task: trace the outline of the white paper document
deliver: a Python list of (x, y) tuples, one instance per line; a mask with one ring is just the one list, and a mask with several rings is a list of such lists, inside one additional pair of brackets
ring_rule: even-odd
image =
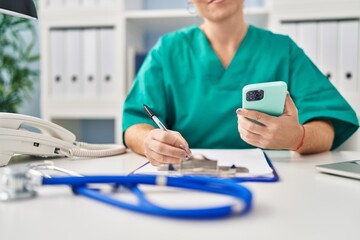
[[(264, 152), (260, 149), (230, 150), (216, 149), (191, 149), (193, 154), (201, 154), (205, 156), (209, 159), (218, 161), (218, 166), (232, 166), (232, 165), (244, 167), (250, 171), (247, 173), (237, 173), (235, 177), (259, 177), (257, 176), (266, 177), (274, 177), (274, 172), (267, 160), (264, 154)], [(152, 165), (149, 163), (134, 171), (135, 174), (168, 174), (168, 171), (159, 171), (157, 167)]]

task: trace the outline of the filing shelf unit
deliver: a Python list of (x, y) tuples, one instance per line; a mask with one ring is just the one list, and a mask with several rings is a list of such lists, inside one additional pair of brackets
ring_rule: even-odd
[[(351, 19), (360, 20), (360, 0), (346, 0), (342, 1), (332, 0), (295, 0), (291, 1), (283, 0), (272, 0), (272, 12), (270, 20), (271, 29), (275, 32), (281, 32), (281, 23), (284, 22), (321, 21), (339, 21)], [(359, 41), (357, 54), (358, 58), (356, 77), (355, 81), (357, 82), (356, 91), (352, 93), (347, 92), (339, 88), (339, 83), (335, 82), (334, 84), (345, 98), (346, 98), (360, 117), (360, 43)], [(360, 22), (359, 20), (358, 39), (360, 42)], [(339, 77), (339, 70), (338, 72), (337, 77)]]
[(122, 42), (122, 37), (124, 34), (124, 23), (122, 7), (119, 2), (113, 7), (63, 7), (53, 8), (48, 6), (49, 0), (42, 0), (40, 3), (39, 22), (40, 26), (41, 46), (41, 109), (42, 117), (48, 120), (53, 121), (67, 128), (72, 131), (77, 135), (81, 135), (81, 128), (78, 121), (67, 123), (70, 120), (94, 119), (99, 120), (106, 119), (110, 119), (114, 120), (115, 132), (120, 134), (115, 134), (115, 142), (120, 143), (121, 139), (121, 110), (124, 97), (121, 90), (123, 87), (121, 81), (121, 75), (124, 70), (123, 48), (120, 44), (115, 44), (114, 49), (114, 63), (116, 66), (113, 73), (114, 88), (118, 90), (116, 95), (109, 97), (96, 97), (92, 98), (76, 97), (56, 97), (51, 95), (51, 90), (50, 81), (51, 77), (50, 56), (50, 32), (52, 29), (65, 28), (63, 29), (84, 28), (110, 27), (114, 29), (114, 34), (115, 42)]
[[(356, 89), (352, 89), (352, 92), (341, 89), (339, 82), (339, 64), (337, 64), (336, 73), (337, 71), (336, 81), (332, 83), (351, 105), (356, 112), (360, 121), (360, 0), (345, 0), (341, 1), (335, 0), (294, 0), (290, 1), (286, 0), (272, 0), (272, 12), (269, 21), (270, 28), (275, 32), (281, 32), (281, 23), (286, 22), (300, 22), (333, 21), (356, 20), (359, 22), (358, 37), (358, 50), (355, 54), (357, 55), (357, 63), (354, 75), (357, 77), (355, 78), (356, 84)], [(343, 150), (360, 150), (360, 131), (358, 131), (344, 144), (339, 148)], [(339, 49), (336, 54), (339, 56)]]
[[(54, 0), (40, 0), (39, 17), (41, 44), (41, 109), (42, 117), (66, 127), (77, 135), (82, 135), (78, 121), (73, 122), (69, 125), (67, 120), (96, 119), (113, 119), (115, 124), (115, 143), (122, 143), (121, 128), (122, 108), (125, 97), (132, 83), (133, 77), (133, 59), (129, 59), (129, 51), (147, 51), (145, 39), (147, 33), (154, 32), (160, 35), (177, 28), (200, 23), (201, 19), (192, 15), (185, 9), (144, 9), (144, 1), (152, 0), (105, 0), (107, 4), (112, 4), (112, 6), (91, 7), (75, 6), (57, 7), (49, 7), (49, 2)], [(62, 28), (93, 28), (96, 27), (112, 27), (115, 32), (114, 37), (116, 43), (114, 47), (115, 57), (114, 61), (115, 69), (114, 75), (116, 95), (110, 98), (98, 98), (89, 99), (81, 98), (56, 97), (51, 96), (50, 85), (51, 74), (50, 63), (50, 49), (49, 42), (51, 29)], [(252, 7), (245, 10), (245, 16), (250, 23), (267, 29), (270, 11), (267, 4), (262, 7)], [(90, 0), (94, 2), (99, 2), (104, 0)], [(89, 0), (73, 0), (80, 2)], [(70, 0), (56, 0), (65, 2)]]

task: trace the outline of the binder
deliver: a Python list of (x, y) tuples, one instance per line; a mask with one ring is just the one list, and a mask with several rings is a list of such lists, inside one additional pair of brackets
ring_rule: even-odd
[(339, 23), (339, 39), (340, 43), (339, 70), (339, 85), (340, 91), (352, 94), (357, 94), (357, 86), (360, 83), (357, 83), (358, 79), (358, 75), (357, 70), (358, 66), (359, 40), (359, 23), (358, 19), (353, 21), (344, 21)]
[(81, 38), (81, 34), (80, 29), (72, 29), (66, 31), (66, 44), (65, 51), (66, 57), (65, 56), (66, 67), (66, 95), (72, 97), (78, 97), (82, 92), (81, 61), (82, 63), (81, 50), (81, 45), (82, 43)]
[(310, 59), (316, 64), (317, 62), (317, 23), (313, 22), (307, 23), (309, 22), (298, 23), (298, 30), (297, 41), (298, 45), (302, 48)]
[(50, 95), (54, 97), (62, 96), (65, 92), (66, 83), (65, 82), (65, 30), (51, 30), (50, 33), (50, 70), (51, 74), (50, 91)]
[(137, 52), (135, 47), (131, 46), (129, 46), (128, 49), (127, 72), (127, 76), (126, 91), (128, 92), (131, 88), (133, 84), (134, 80), (142, 65), (147, 55), (147, 52)]
[(135, 76), (138, 73), (144, 61), (147, 56), (147, 52), (140, 52), (135, 54)]
[(131, 45), (127, 47), (127, 70), (126, 68), (127, 73), (126, 90), (126, 95), (131, 88), (133, 84), (134, 79), (136, 75), (136, 70), (135, 72), (136, 67), (135, 64), (136, 48), (133, 46)]
[(337, 85), (337, 81), (338, 49), (338, 25), (336, 21), (332, 22), (323, 22), (319, 23), (318, 27), (319, 33), (319, 67), (325, 76), (335, 85)]
[(295, 23), (282, 23), (279, 30), (281, 34), (288, 35), (295, 43), (297, 40), (297, 24)]
[(83, 97), (96, 97), (97, 93), (99, 78), (97, 69), (98, 63), (97, 65), (98, 55), (98, 50), (97, 43), (98, 45), (97, 36), (97, 31), (94, 27), (93, 29), (87, 29), (83, 30), (83, 35), (82, 39), (83, 43), (82, 45), (83, 63), (83, 76), (82, 78), (84, 83), (83, 90)]
[(110, 28), (104, 28), (99, 30), (99, 40), (100, 58), (99, 56), (100, 61), (99, 66), (100, 64), (100, 95), (104, 97), (106, 96), (111, 97), (115, 92), (114, 85), (115, 87), (114, 70), (114, 56), (115, 58), (114, 51), (115, 53), (114, 29)]

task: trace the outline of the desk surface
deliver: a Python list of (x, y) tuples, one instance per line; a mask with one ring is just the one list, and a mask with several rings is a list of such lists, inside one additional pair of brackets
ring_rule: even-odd
[[(360, 152), (331, 152), (314, 155), (303, 156), (285, 151), (267, 151), (268, 155), (272, 161), (281, 178), (279, 183), (248, 183), (244, 184), (254, 193), (254, 203), (252, 211), (247, 216), (208, 221), (192, 221), (172, 219), (144, 215), (115, 208), (85, 198), (72, 195), (69, 189), (65, 187), (44, 187), (39, 189), (37, 198), (24, 201), (0, 203), (0, 239), (97, 239), (142, 239), (146, 238), (159, 240), (190, 239), (272, 239), (283, 240), (335, 239), (360, 240), (359, 224), (360, 220), (360, 181), (317, 173), (315, 165), (348, 160), (360, 159)], [(56, 165), (85, 174), (113, 174), (128, 173), (145, 162), (145, 158), (139, 156), (133, 153), (129, 153), (116, 157), (86, 160), (82, 159), (75, 160), (63, 159), (54, 160)], [(172, 201), (176, 195), (159, 193), (164, 201)], [(14, 158), (10, 164), (24, 163), (29, 160), (22, 158)], [(1, 175), (5, 168), (0, 168)]]

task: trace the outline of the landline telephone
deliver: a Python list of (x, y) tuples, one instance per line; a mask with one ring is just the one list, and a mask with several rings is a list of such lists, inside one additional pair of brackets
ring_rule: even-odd
[[(53, 157), (57, 156), (62, 157), (102, 157), (116, 155), (124, 153), (126, 150), (125, 146), (110, 144), (91, 144), (79, 142), (76, 141), (76, 136), (65, 128), (48, 121), (34, 117), (20, 114), (8, 113), (0, 113), (0, 167), (7, 165), (11, 158), (15, 154), (23, 154), (40, 156), (45, 157)], [(28, 129), (35, 129), (40, 132), (36, 132)]]

